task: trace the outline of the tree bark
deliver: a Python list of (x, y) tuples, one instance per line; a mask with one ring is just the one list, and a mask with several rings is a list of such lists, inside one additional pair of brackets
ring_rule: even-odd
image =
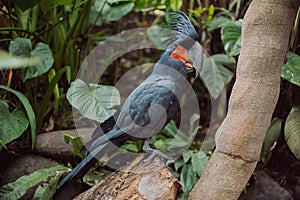
[(242, 32), (242, 48), (238, 63), (236, 75), (236, 81), (229, 102), (228, 112), (224, 121), (218, 130), (216, 136), (216, 149), (209, 162), (201, 178), (197, 183), (191, 192), (189, 198), (190, 200), (203, 199), (207, 200), (216, 199), (237, 199), (242, 191), (254, 170), (257, 163), (265, 134), (269, 126), (271, 119), (279, 94), (281, 69), (284, 63), (285, 57), (289, 42), (289, 37), (300, 1), (298, 0), (253, 0), (245, 16)]
[(134, 160), (130, 165), (124, 168), (120, 171), (114, 173), (90, 189), (83, 193), (77, 196), (74, 200), (87, 200), (91, 199), (95, 200), (99, 199), (100, 200), (106, 199), (119, 200), (129, 199), (136, 200), (175, 200), (177, 196), (177, 192), (181, 185), (177, 180), (171, 173), (160, 159), (156, 157), (152, 160), (148, 162), (143, 162), (144, 155), (141, 155)]

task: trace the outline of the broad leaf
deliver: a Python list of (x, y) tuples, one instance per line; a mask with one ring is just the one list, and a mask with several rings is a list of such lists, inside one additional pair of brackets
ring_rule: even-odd
[(276, 143), (278, 139), (279, 135), (280, 137), (282, 123), (280, 119), (276, 118), (274, 118), (270, 125), (270, 126), (266, 134), (263, 144), (261, 152), (261, 158), (264, 159), (272, 149)]
[(40, 185), (35, 192), (33, 199), (36, 200), (51, 200), (56, 191), (56, 187), (58, 184), (58, 182), (62, 174), (61, 172), (58, 176), (56, 174), (55, 176), (50, 178), (49, 182), (46, 184)]
[(191, 164), (188, 164), (184, 165), (181, 171), (180, 176), (180, 181), (183, 185), (182, 189), (184, 193), (191, 191), (191, 190), (196, 182), (197, 180), (197, 178), (196, 173), (195, 173)]
[(12, 112), (10, 114), (9, 109), (9, 108), (6, 102), (0, 99), (0, 139), (1, 141), (0, 146), (0, 150), (3, 146), (1, 145), (5, 145), (12, 141), (21, 136), (23, 132), (27, 129), (29, 123), (27, 117), (25, 113), (22, 109), (16, 109)]
[(198, 152), (193, 154), (192, 157), (191, 164), (192, 162), (193, 170), (198, 174), (196, 175), (201, 176), (203, 171), (206, 166), (208, 162), (208, 158), (206, 154), (204, 153), (206, 152), (200, 151)]
[(91, 23), (95, 23), (95, 25), (100, 26), (105, 22), (116, 21), (120, 19), (134, 9), (134, 2), (124, 2), (116, 4), (110, 4), (105, 1), (101, 0), (96, 0), (94, 4), (91, 8), (89, 19), (90, 24)]
[(228, 84), (231, 80), (233, 76), (233, 73), (226, 68), (225, 66), (232, 67), (232, 69), (235, 65), (235, 61), (234, 58), (228, 56), (224, 54), (217, 54), (210, 56), (211, 60), (212, 58), (214, 62), (216, 66), (217, 66), (220, 73), (225, 84)]
[(224, 88), (225, 84), (223, 80), (223, 78), (220, 71), (218, 67), (214, 61), (213, 58), (209, 57), (205, 57), (204, 60), (202, 68), (200, 75), (201, 78), (208, 90), (211, 96), (216, 99), (221, 93)]
[(292, 52), (288, 52), (287, 57), (287, 61), (283, 67), (282, 70), (281, 77), (296, 85), (300, 87), (300, 56)]
[(114, 107), (120, 105), (120, 95), (118, 91), (115, 87), (95, 84), (88, 84), (78, 79), (71, 83), (71, 87), (69, 89), (67, 93), (67, 98), (71, 105), (75, 108), (85, 117), (98, 121), (102, 123), (107, 119), (114, 114), (115, 110)]
[(174, 166), (175, 170), (178, 171), (178, 169), (184, 165), (185, 163), (182, 157), (181, 157), (175, 161)]
[(221, 32), (221, 37), (226, 53), (230, 56), (235, 56), (239, 54), (240, 52), (241, 47), (242, 43), (241, 39), (242, 29), (242, 20), (237, 20), (239, 21), (232, 21), (228, 22), (222, 27)]
[(26, 175), (19, 178), (14, 182), (6, 184), (0, 188), (0, 199), (3, 200), (13, 200), (18, 199), (24, 195), (27, 191), (29, 189), (37, 184), (42, 181), (46, 181), (49, 178), (53, 176), (57, 176), (69, 171), (69, 168), (61, 166), (54, 166), (56, 167), (47, 168), (38, 170), (29, 175)]
[(300, 159), (300, 106), (293, 106), (286, 120), (285, 126), (284, 129), (284, 136), (290, 149), (293, 153), (297, 159)]
[(23, 38), (16, 38), (16, 39), (10, 42), (9, 51), (10, 54), (17, 57), (24, 58), (38, 59), (39, 60), (38, 64), (34, 65), (32, 65), (26, 66), (28, 67), (24, 69), (24, 80), (31, 78), (37, 77), (45, 73), (52, 67), (54, 60), (52, 56), (52, 53), (48, 45), (41, 43), (41, 42), (37, 44), (35, 49), (33, 51), (32, 48), (31, 42), (29, 39)]
[(64, 138), (65, 142), (69, 144), (70, 142), (73, 146), (73, 153), (83, 159), (83, 155), (80, 152), (82, 148), (84, 145), (80, 137), (73, 136), (69, 135), (65, 134), (67, 135), (64, 135)]
[(185, 163), (187, 163), (189, 161), (193, 154), (193, 151), (189, 149), (188, 148), (185, 152), (184, 151), (182, 156)]
[(222, 28), (228, 21), (232, 21), (233, 16), (228, 12), (222, 12), (220, 13), (219, 13), (213, 17), (213, 18), (210, 22), (207, 27), (207, 30), (210, 32), (214, 31), (215, 29)]
[(2, 85), (0, 85), (0, 89), (3, 89), (16, 95), (23, 105), (26, 111), (27, 116), (29, 121), (31, 130), (32, 148), (33, 149), (34, 147), (36, 135), (36, 125), (35, 114), (27, 98), (21, 93), (6, 86)]
[(4, 51), (0, 50), (0, 70), (5, 69), (13, 69), (25, 67), (32, 65), (36, 65), (40, 63), (40, 60), (36, 58), (22, 58), (13, 56)]

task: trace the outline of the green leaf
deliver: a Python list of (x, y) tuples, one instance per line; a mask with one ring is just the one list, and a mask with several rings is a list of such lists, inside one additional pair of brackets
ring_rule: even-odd
[(40, 4), (41, 8), (44, 11), (42, 12), (46, 12), (55, 6), (62, 5), (72, 5), (73, 1), (71, 0), (41, 0)]
[(225, 86), (225, 84), (223, 80), (223, 78), (220, 71), (218, 67), (214, 61), (213, 58), (209, 57), (205, 57), (204, 60), (202, 68), (200, 75), (201, 78), (208, 90), (211, 96), (216, 99), (221, 93)]
[(31, 78), (37, 77), (47, 72), (52, 66), (54, 62), (54, 60), (52, 56), (52, 53), (48, 45), (41, 43), (41, 42), (37, 44), (35, 49), (33, 51), (32, 48), (31, 42), (29, 39), (23, 38), (16, 38), (16, 39), (10, 42), (9, 51), (11, 55), (22, 58), (26, 58), (37, 59), (39, 60), (38, 64), (34, 65), (31, 65), (24, 69), (24, 80)]
[(62, 173), (58, 176), (51, 177), (49, 182), (39, 186), (35, 192), (33, 199), (34, 200), (51, 200), (56, 191), (56, 187), (58, 184), (58, 182), (62, 174)]
[(240, 52), (241, 47), (242, 43), (241, 39), (242, 29), (242, 20), (237, 20), (239, 21), (232, 21), (228, 22), (222, 27), (221, 32), (221, 38), (224, 46), (225, 52), (226, 50), (227, 55), (231, 56), (235, 56), (239, 54)]
[(121, 149), (123, 149), (130, 152), (136, 153), (140, 152), (141, 149), (139, 147), (139, 143), (135, 142), (128, 142), (128, 143), (121, 146)]
[(287, 57), (287, 61), (283, 67), (282, 70), (281, 77), (296, 85), (300, 87), (300, 56), (292, 52), (288, 52)]
[(233, 16), (228, 12), (222, 12), (220, 13), (219, 13), (213, 17), (213, 18), (210, 22), (207, 27), (207, 30), (210, 32), (214, 31), (215, 29), (222, 28), (227, 22), (232, 21)]
[(297, 159), (300, 159), (300, 106), (293, 106), (286, 120), (285, 126), (284, 129), (284, 136), (290, 149), (293, 153)]
[(111, 171), (105, 170), (106, 169), (101, 169), (101, 171), (90, 170), (89, 172), (85, 174), (83, 178), (83, 182), (84, 182), (89, 185), (92, 186), (96, 185), (98, 183), (105, 178), (111, 174)]
[(10, 114), (8, 106), (6, 102), (0, 99), (0, 139), (1, 141), (0, 146), (0, 150), (3, 146), (1, 145), (5, 145), (19, 137), (20, 137), (27, 128), (29, 123), (26, 115), (24, 111), (23, 110), (18, 108), (13, 111)]
[(169, 120), (171, 121), (165, 126), (165, 128), (161, 131), (173, 137), (175, 137), (177, 134), (179, 130), (178, 129), (174, 121), (173, 120)]
[(180, 174), (180, 181), (183, 185), (182, 189), (184, 193), (187, 192), (191, 191), (191, 190), (196, 182), (197, 180), (197, 178), (196, 173), (195, 173), (191, 164), (188, 164), (184, 165)]
[(65, 134), (67, 135), (64, 135), (64, 138), (65, 142), (69, 144), (70, 143), (72, 143), (73, 147), (73, 153), (83, 159), (83, 156), (80, 151), (81, 149), (84, 145), (80, 137), (73, 136), (69, 135)]
[(183, 3), (182, 0), (170, 0), (170, 6), (174, 12), (175, 11), (180, 10), (180, 8), (181, 8)]
[(37, 5), (40, 0), (25, 0), (27, 1), (21, 0), (13, 0), (13, 3), (23, 11), (24, 11), (35, 6), (36, 5)]
[(33, 149), (34, 147), (36, 135), (36, 125), (35, 114), (27, 98), (21, 93), (17, 91), (3, 85), (0, 85), (0, 89), (3, 89), (16, 95), (23, 105), (26, 111), (27, 116), (29, 120), (31, 130), (32, 148)]
[(0, 199), (3, 200), (13, 200), (18, 199), (24, 195), (27, 191), (29, 189), (39, 183), (39, 182), (47, 180), (48, 178), (52, 176), (56, 176), (69, 171), (69, 168), (61, 166), (54, 166), (56, 167), (47, 168), (38, 170), (29, 175), (26, 175), (19, 178), (14, 182), (6, 184), (0, 188)]
[(181, 157), (175, 161), (174, 165), (175, 171), (179, 171), (177, 170), (185, 164), (185, 163), (182, 157)]
[(5, 69), (13, 69), (25, 67), (32, 65), (38, 65), (40, 62), (40, 60), (36, 58), (22, 58), (13, 56), (4, 51), (0, 50), (0, 70)]
[(203, 171), (205, 168), (208, 162), (208, 158), (206, 154), (204, 153), (206, 152), (200, 151), (198, 152), (193, 154), (192, 157), (191, 161), (193, 168), (193, 170), (198, 174), (196, 175), (201, 176)]
[[(91, 8), (90, 14), (89, 17), (89, 22), (91, 23), (95, 23), (96, 26), (101, 26), (104, 22), (117, 21), (134, 9), (134, 2), (124, 2), (116, 4), (110, 4), (102, 0), (96, 0), (94, 4)], [(95, 19), (97, 19), (96, 23)], [(100, 16), (100, 17), (97, 16), (101, 15)]]
[(107, 119), (114, 114), (115, 110), (114, 107), (120, 105), (120, 95), (118, 91), (115, 87), (95, 84), (88, 84), (78, 79), (71, 83), (71, 87), (69, 89), (67, 93), (67, 98), (71, 105), (75, 108), (85, 117), (98, 121), (102, 123)]
[(182, 156), (184, 161), (186, 163), (189, 161), (193, 154), (193, 151), (188, 149), (187, 151), (186, 149), (185, 153), (184, 151)]
[[(194, 138), (198, 131), (201, 126), (197, 125), (199, 124), (200, 115), (198, 114), (193, 114), (191, 118), (190, 119), (189, 137), (189, 141), (194, 139)], [(196, 122), (197, 124), (195, 124)], [(194, 126), (196, 125), (196, 127)]]
[(272, 149), (276, 143), (278, 139), (279, 135), (280, 137), (282, 123), (280, 119), (276, 118), (274, 118), (271, 123), (269, 128), (266, 134), (263, 144), (261, 152), (261, 157), (263, 158), (267, 156), (268, 154)]
[(233, 73), (224, 66), (233, 67), (235, 66), (235, 62), (234, 58), (228, 56), (224, 54), (216, 54), (209, 57), (212, 59), (213, 59), (214, 62), (216, 66), (217, 66), (220, 73), (222, 77), (224, 83), (227, 84), (230, 82), (233, 76)]

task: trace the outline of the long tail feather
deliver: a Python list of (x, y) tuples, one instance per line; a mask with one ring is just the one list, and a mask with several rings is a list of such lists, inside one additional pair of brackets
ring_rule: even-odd
[(88, 155), (85, 159), (80, 162), (64, 179), (58, 184), (58, 188), (61, 188), (63, 185), (72, 180), (76, 180), (84, 176), (90, 169), (92, 167), (96, 164), (98, 160), (96, 157), (101, 156), (98, 154), (103, 153), (103, 154), (106, 152), (100, 152), (109, 144), (107, 143), (99, 146), (89, 154)]

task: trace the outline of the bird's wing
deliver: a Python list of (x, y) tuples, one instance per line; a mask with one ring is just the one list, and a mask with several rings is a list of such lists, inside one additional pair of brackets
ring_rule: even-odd
[[(178, 101), (175, 94), (173, 93), (174, 89), (174, 84), (172, 80), (166, 79), (159, 79), (154, 81), (143, 84), (136, 88), (128, 98), (124, 104), (118, 119), (116, 123), (121, 129), (126, 128), (127, 130), (126, 132), (133, 136), (137, 133), (145, 134), (144, 137), (150, 137), (154, 134), (154, 131), (159, 123), (161, 128), (171, 120), (178, 108)], [(150, 130), (153, 133), (145, 133)]]

